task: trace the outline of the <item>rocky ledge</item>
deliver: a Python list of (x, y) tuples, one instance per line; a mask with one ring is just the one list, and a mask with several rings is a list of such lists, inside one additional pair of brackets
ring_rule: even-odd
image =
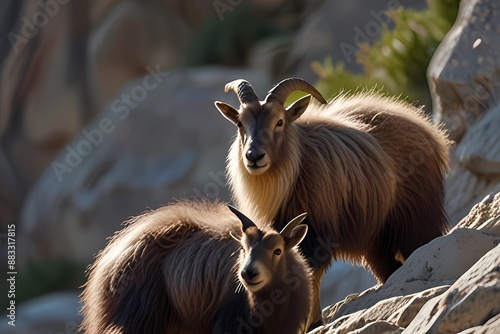
[(358, 294), (347, 296), (345, 300), (324, 309), (323, 314), (326, 325), (313, 331), (314, 334), (333, 333), (463, 333), (492, 333), (500, 327), (500, 193), (489, 195), (473, 207), (469, 214), (446, 235), (436, 239), (416, 250), (399, 270), (394, 273), (384, 285), (372, 288)]

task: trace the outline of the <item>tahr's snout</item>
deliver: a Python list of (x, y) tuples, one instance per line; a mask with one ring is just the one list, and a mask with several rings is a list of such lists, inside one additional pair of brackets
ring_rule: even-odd
[(264, 152), (260, 152), (254, 149), (249, 149), (246, 153), (246, 157), (249, 162), (256, 163), (260, 160), (265, 156), (265, 154)]
[(246, 281), (251, 281), (259, 275), (259, 273), (257, 269), (253, 267), (247, 266), (241, 270), (241, 274), (242, 278)]

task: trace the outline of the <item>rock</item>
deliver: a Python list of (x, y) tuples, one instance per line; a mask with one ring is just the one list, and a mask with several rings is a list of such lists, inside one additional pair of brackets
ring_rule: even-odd
[(49, 163), (59, 149), (78, 132), (82, 125), (83, 115), (79, 92), (78, 80), (71, 82), (67, 80), (68, 68), (72, 67), (68, 57), (70, 53), (69, 32), (68, 25), (70, 13), (70, 5), (60, 5), (56, 15), (47, 20), (42, 29), (29, 30), (31, 19), (41, 12), (40, 4), (36, 1), (24, 1), (24, 5), (19, 13), (18, 24), (13, 28), (9, 46), (5, 51), (1, 64), (0, 135), (2, 135), (2, 148), (6, 156), (10, 161), (20, 188), (21, 200), (23, 200), (27, 190)]
[(459, 334), (484, 334), (493, 333), (497, 332), (500, 327), (500, 313), (485, 323), (484, 325), (472, 327), (460, 332)]
[[(399, 298), (398, 303), (401, 307), (393, 307), (394, 312), (387, 317), (387, 321), (388, 321), (402, 327), (407, 327), (414, 318), (419, 311), (426, 302), (433, 297), (441, 294), (449, 288), (448, 284), (440, 287), (433, 288), (401, 298), (402, 297), (396, 297), (396, 299)], [(403, 301), (407, 300), (407, 302)]]
[(402, 333), (403, 329), (403, 328), (400, 327), (389, 322), (383, 321), (376, 321), (368, 324), (363, 327), (350, 332), (348, 333), (357, 334), (378, 334), (382, 333), (387, 334), (397, 334)]
[(485, 233), (497, 236), (500, 236), (500, 192), (496, 194), (490, 194), (484, 198), (481, 202), (476, 204), (465, 218), (456, 225), (454, 229), (463, 228), (475, 229)]
[(453, 153), (455, 161), (449, 174), (446, 181), (447, 209), (451, 222), (455, 224), (466, 215), (475, 203), (489, 194), (500, 191), (500, 145), (499, 147), (500, 137), (500, 104), (498, 104), (481, 118), (477, 123), (471, 126)]
[(428, 73), (428, 79), (433, 98), (433, 111), (434, 119), (437, 123), (444, 122), (452, 140), (459, 141), (471, 125), (494, 105), (490, 104), (495, 101), (494, 97), (500, 93), (500, 46), (497, 42), (500, 35), (500, 7), (498, 2), (494, 0), (469, 0), (461, 2), (460, 12), (454, 25), (436, 51), (429, 66)]
[(19, 239), (26, 247), (19, 250), (18, 262), (29, 259), (39, 259), (64, 256), (86, 264), (91, 263), (96, 252), (104, 247), (106, 238), (113, 234), (127, 217), (138, 214), (149, 208), (155, 208), (181, 198), (201, 198), (229, 200), (229, 192), (225, 185), (225, 160), (230, 141), (236, 131), (218, 112), (213, 105), (214, 100), (228, 101), (237, 106), (236, 94), (225, 94), (222, 89), (227, 82), (242, 77), (251, 81), (259, 96), (264, 96), (270, 85), (265, 76), (256, 71), (228, 70), (221, 68), (202, 68), (194, 70), (184, 70), (168, 73), (154, 73), (135, 81), (126, 87), (111, 104), (70, 143), (59, 154), (32, 189), (22, 210)]
[(457, 147), (455, 154), (458, 159), (459, 163), (476, 176), (484, 178), (498, 178), (500, 175), (500, 147), (497, 145), (500, 141), (500, 131), (497, 130), (500, 126), (500, 105), (497, 105), (485, 115), (466, 133), (461, 142)]
[(138, 77), (147, 75), (149, 68), (158, 69), (167, 72), (181, 66), (190, 36), (189, 28), (179, 19), (157, 5), (153, 4), (125, 1), (110, 8), (100, 21), (95, 23), (93, 29), (89, 32), (88, 83), (88, 89), (92, 106), (98, 110), (102, 110), (126, 84)]
[(464, 273), (480, 258), (500, 242), (500, 237), (490, 236), (475, 230), (463, 229), (458, 229), (446, 236), (440, 237), (417, 249), (395, 273), (391, 275), (384, 285), (369, 289), (357, 295), (349, 296), (343, 301), (323, 311), (324, 318), (331, 322), (345, 315), (361, 310), (368, 309), (383, 300), (399, 296), (407, 296), (436, 287), (451, 284)]
[[(368, 328), (374, 333), (377, 333), (376, 329), (382, 330), (381, 326), (386, 326), (390, 325), (390, 329), (400, 333), (409, 323), (418, 312), (425, 302), (447, 290), (448, 286), (443, 286), (423, 291), (420, 293), (411, 294), (403, 297), (399, 296), (382, 300), (371, 307), (339, 318), (332, 322), (329, 318), (326, 319), (329, 323), (323, 330), (316, 333), (327, 333), (334, 332), (338, 334), (358, 332), (355, 330), (360, 330), (360, 333), (369, 333)], [(378, 324), (372, 328), (368, 325)]]
[(459, 279), (441, 296), (436, 297), (426, 303), (403, 333), (457, 333), (472, 327), (482, 325), (500, 313), (500, 247), (499, 245), (485, 255)]

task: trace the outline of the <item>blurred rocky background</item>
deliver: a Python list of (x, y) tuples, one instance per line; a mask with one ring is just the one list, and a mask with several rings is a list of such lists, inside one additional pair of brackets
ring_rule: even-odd
[[(236, 104), (236, 97), (222, 93), (226, 82), (239, 78), (249, 79), (261, 99), (272, 85), (285, 77), (300, 76), (316, 84), (326, 97), (373, 88), (425, 105), (427, 112), (447, 129), (455, 143), (452, 150), (453, 162), (447, 181), (448, 214), (453, 225), (462, 220), (476, 203), (500, 190), (500, 170), (499, 43), (500, 38), (499, 5), (495, 0), (463, 0), (459, 10), (459, 0), (366, 0), (342, 1), (302, 0), (246, 1), (108, 0), (94, 1), (72, 0), (1, 1), (0, 84), (0, 240), (2, 268), (7, 268), (8, 225), (15, 224), (16, 242), (16, 327), (7, 325), (9, 284), (3, 276), (0, 286), (2, 316), (1, 333), (76, 333), (79, 321), (78, 288), (85, 280), (84, 269), (126, 218), (182, 198), (230, 199), (224, 176), (225, 155), (236, 130), (216, 112), (212, 101), (221, 100)], [(328, 306), (352, 293), (374, 286), (376, 281), (365, 270), (342, 263), (335, 263), (322, 285), (322, 305)], [(467, 252), (474, 255), (443, 280), (450, 286), (460, 277), (497, 241), (483, 237), (484, 233), (499, 236), (498, 227), (473, 233), (465, 238), (478, 238)], [(409, 261), (385, 290), (367, 293), (379, 295), (369, 302), (340, 306), (343, 315), (372, 307), (378, 301), (394, 297), (394, 290), (409, 279), (400, 274), (416, 263)], [(396, 325), (404, 329), (409, 323), (381, 317), (374, 326)], [(350, 330), (371, 323), (361, 316), (344, 327)], [(491, 209), (487, 217), (488, 226), (498, 224), (499, 210)], [(439, 286), (433, 283), (406, 289), (408, 295)], [(427, 299), (418, 297), (411, 309), (417, 312)], [(341, 314), (328, 309), (326, 319), (333, 321)], [(446, 250), (461, 262), (456, 248), (449, 246)], [(421, 251), (419, 261), (432, 256), (432, 251)], [(436, 296), (449, 290), (443, 287), (425, 296)], [(324, 331), (343, 332), (333, 325)], [(464, 229), (477, 229), (481, 225), (468, 224)], [(444, 254), (440, 260), (447, 261), (450, 255)], [(499, 312), (491, 309), (492, 317)]]

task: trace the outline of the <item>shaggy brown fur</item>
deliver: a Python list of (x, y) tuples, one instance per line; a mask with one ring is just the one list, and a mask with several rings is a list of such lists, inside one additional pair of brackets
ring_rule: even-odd
[[(242, 237), (242, 223), (224, 204), (183, 202), (161, 208), (133, 219), (124, 229), (114, 235), (89, 270), (89, 276), (81, 297), (84, 317), (82, 329), (88, 334), (134, 333), (234, 333), (240, 330), (256, 333), (274, 333), (277, 324), (288, 333), (297, 333), (305, 324), (310, 307), (311, 279), (307, 264), (295, 248), (283, 252), (284, 257), (279, 263), (283, 266), (265, 287), (254, 293), (245, 290), (238, 282), (237, 274), (247, 259), (244, 252), (238, 257), (242, 245), (230, 236)], [(244, 233), (242, 242), (248, 254), (250, 248), (272, 236), (283, 243), (283, 238), (272, 229), (266, 234), (255, 227)], [(276, 303), (274, 294), (281, 293), (279, 301), (285, 298), (285, 303)], [(254, 241), (248, 241), (247, 233), (252, 233)]]
[[(274, 101), (255, 101), (250, 99), (237, 110), (221, 102), (215, 104), (224, 116), (239, 126), (239, 135), (234, 141), (229, 151), (227, 169), (230, 187), (238, 207), (256, 221), (272, 222), (277, 230), (289, 219), (304, 211), (308, 212), (309, 233), (300, 246), (316, 273), (316, 305), (319, 306), (319, 283), (324, 272), (334, 258), (366, 264), (380, 282), (384, 282), (416, 248), (443, 234), (447, 229), (447, 221), (443, 206), (444, 188), (444, 175), (448, 167), (448, 142), (445, 134), (431, 123), (421, 110), (401, 101), (371, 93), (364, 93), (351, 97), (340, 96), (328, 104), (319, 105), (315, 100), (305, 107), (311, 96), (298, 101), (287, 110)], [(245, 159), (248, 150), (265, 154), (265, 163), (248, 163)], [(250, 173), (255, 166), (266, 171)], [(319, 320), (317, 310), (315, 320)]]

